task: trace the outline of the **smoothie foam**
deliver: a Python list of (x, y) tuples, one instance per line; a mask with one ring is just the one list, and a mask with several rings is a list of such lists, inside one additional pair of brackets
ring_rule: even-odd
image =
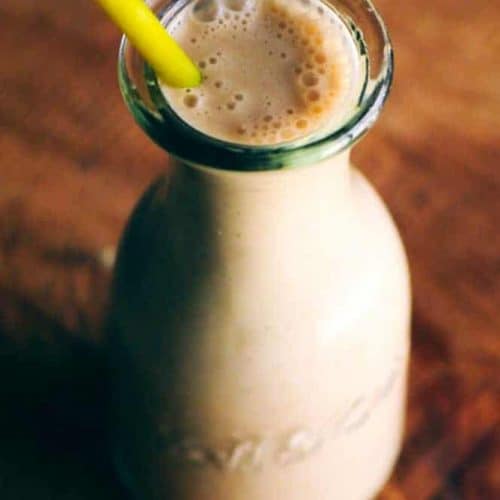
[(295, 140), (319, 131), (325, 127), (332, 128), (341, 124), (356, 106), (364, 76), (356, 46), (350, 32), (337, 14), (318, 0), (199, 0), (190, 3), (166, 24), (169, 31), (201, 69), (204, 79), (202, 85), (195, 89), (175, 89), (162, 86), (163, 93), (173, 110), (192, 127), (213, 137), (230, 142), (251, 145), (270, 145)]

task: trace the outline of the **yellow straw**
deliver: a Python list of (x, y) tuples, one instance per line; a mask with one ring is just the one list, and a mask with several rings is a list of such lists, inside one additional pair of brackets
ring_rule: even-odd
[(155, 71), (159, 78), (167, 85), (180, 88), (187, 87), (197, 87), (201, 82), (201, 74), (197, 67), (167, 31), (143, 0), (96, 0), (114, 22), (127, 36), (131, 42)]

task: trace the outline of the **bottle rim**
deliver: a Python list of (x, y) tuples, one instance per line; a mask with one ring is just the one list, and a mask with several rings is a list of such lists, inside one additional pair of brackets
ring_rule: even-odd
[[(349, 148), (363, 136), (375, 123), (388, 96), (393, 77), (394, 60), (392, 47), (389, 35), (382, 19), (370, 0), (322, 0), (323, 4), (335, 11), (351, 31), (362, 59), (366, 65), (366, 79), (357, 106), (347, 120), (333, 130), (322, 131), (294, 141), (272, 145), (257, 146), (231, 143), (207, 135), (184, 122), (168, 105), (155, 75), (126, 37), (122, 38), (118, 61), (118, 76), (120, 89), (126, 104), (136, 121), (153, 141), (169, 153), (185, 163), (233, 171), (252, 171), (275, 170), (310, 165), (340, 153)], [(162, 19), (173, 17), (192, 0), (153, 0), (150, 4), (155, 13)]]

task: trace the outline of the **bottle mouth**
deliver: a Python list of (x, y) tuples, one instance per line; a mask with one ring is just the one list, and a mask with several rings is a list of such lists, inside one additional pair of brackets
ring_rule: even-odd
[[(295, 141), (271, 145), (247, 145), (228, 142), (207, 135), (184, 122), (168, 104), (154, 72), (124, 36), (120, 47), (118, 70), (120, 88), (126, 104), (137, 122), (154, 142), (171, 154), (186, 163), (233, 171), (260, 171), (299, 167), (316, 163), (337, 154), (350, 147), (370, 129), (378, 117), (389, 92), (393, 75), (393, 52), (389, 37), (382, 19), (369, 0), (321, 0), (325, 7), (332, 9), (345, 24), (355, 41), (361, 63), (365, 66), (365, 77), (357, 104), (343, 123), (333, 129), (324, 129)], [(191, 0), (152, 0), (151, 7), (162, 20), (172, 19)]]

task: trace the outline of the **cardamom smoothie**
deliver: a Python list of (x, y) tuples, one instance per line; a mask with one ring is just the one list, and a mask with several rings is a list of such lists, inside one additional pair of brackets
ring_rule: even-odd
[[(350, 147), (376, 120), (390, 85), (392, 54), (381, 20), (369, 2), (305, 0), (202, 0), (163, 2), (162, 19), (166, 28), (203, 72), (199, 88), (174, 89), (146, 77), (133, 75), (134, 55), (124, 41), (121, 58), (121, 89), (136, 119), (150, 137), (172, 154), (172, 169), (150, 187), (133, 213), (122, 241), (115, 272), (110, 319), (114, 385), (113, 408), (114, 453), (118, 471), (135, 498), (145, 500), (367, 500), (375, 496), (389, 476), (399, 452), (403, 428), (409, 346), (410, 290), (406, 257), (396, 228), (380, 197), (349, 161)], [(363, 28), (381, 33), (370, 42), (383, 44), (374, 50), (363, 40)]]

